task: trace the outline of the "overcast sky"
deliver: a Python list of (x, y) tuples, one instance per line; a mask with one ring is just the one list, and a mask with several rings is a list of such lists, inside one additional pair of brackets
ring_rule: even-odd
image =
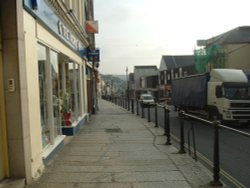
[(103, 74), (126, 74), (126, 67), (128, 67), (128, 71), (133, 72), (134, 65), (154, 65), (159, 66), (162, 55), (192, 55), (193, 51), (196, 47), (196, 41), (200, 39), (207, 39), (225, 32), (240, 26), (246, 26), (250, 25), (250, 0), (239, 0), (235, 1), (225, 0), (137, 0), (94, 0), (94, 4), (95, 20), (99, 20), (99, 32), (96, 36), (96, 47), (100, 48), (100, 64), (99, 71)]

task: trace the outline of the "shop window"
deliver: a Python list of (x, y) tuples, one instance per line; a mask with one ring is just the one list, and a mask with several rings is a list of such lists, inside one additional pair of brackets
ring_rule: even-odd
[(60, 105), (60, 95), (59, 97), (60, 89), (59, 71), (58, 64), (58, 54), (55, 52), (51, 50), (50, 53), (51, 74), (52, 86), (52, 93), (53, 99), (52, 97), (53, 112), (54, 130), (54, 135), (55, 137), (61, 133), (60, 124), (61, 124)]
[[(72, 110), (71, 93), (71, 85), (69, 75), (69, 64), (65, 61), (66, 62), (62, 61), (59, 64), (59, 68), (60, 84), (60, 103), (61, 121), (61, 125), (64, 126), (71, 126), (72, 124), (71, 114)], [(64, 59), (63, 56), (62, 59)]]
[(42, 130), (42, 143), (44, 148), (49, 144), (53, 144), (56, 137), (61, 134), (60, 123), (61, 125), (60, 102), (60, 95), (59, 97), (60, 89), (59, 69), (58, 66), (58, 55), (57, 53), (42, 45), (38, 44), (38, 63), (39, 83), (40, 105), (40, 114)]
[(40, 45), (38, 45), (38, 62), (39, 80), (39, 85), (40, 103), (40, 112), (42, 131), (42, 139), (43, 147), (45, 147), (48, 143), (49, 145), (50, 135), (49, 137), (50, 133), (48, 122), (48, 107), (47, 94), (46, 75), (46, 67), (45, 69), (47, 57), (46, 54), (46, 49), (44, 46)]
[(69, 62), (69, 73), (70, 85), (71, 97), (72, 115), (72, 119), (76, 121), (79, 116), (79, 105), (80, 107), (79, 100), (80, 95), (79, 86), (79, 65), (73, 62)]
[(62, 123), (61, 121), (62, 126), (71, 126), (73, 121), (75, 121), (79, 118), (80, 114), (80, 104), (81, 106), (80, 99), (80, 85), (79, 87), (80, 81), (79, 82), (80, 77), (79, 66), (77, 63), (65, 61), (66, 62), (60, 62), (59, 67), (60, 73), (61, 87), (62, 88), (60, 93), (61, 103), (62, 104), (61, 109)]
[(78, 64), (75, 64), (75, 69), (76, 81), (75, 85), (76, 83), (76, 88), (75, 93), (76, 97), (75, 95), (76, 99), (76, 114), (79, 118), (80, 114), (80, 69), (79, 71), (80, 67)]

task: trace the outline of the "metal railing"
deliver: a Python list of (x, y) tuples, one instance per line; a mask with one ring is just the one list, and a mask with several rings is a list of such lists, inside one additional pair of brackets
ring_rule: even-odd
[[(214, 129), (214, 138), (213, 157), (213, 181), (210, 182), (211, 185), (216, 186), (222, 186), (222, 184), (220, 180), (220, 162), (219, 147), (220, 149), (219, 140), (219, 129), (223, 129), (228, 130), (237, 134), (250, 138), (250, 134), (233, 128), (224, 125), (219, 121), (214, 121), (214, 122), (206, 120), (196, 116), (186, 113), (183, 111), (180, 112), (180, 117), (186, 117), (190, 118), (195, 119), (204, 123), (209, 126), (212, 126)], [(180, 147), (184, 147), (184, 138), (183, 139), (182, 137), (180, 142), (182, 146)], [(183, 118), (181, 118), (181, 124), (185, 124), (183, 122)]]
[[(222, 186), (220, 179), (220, 157), (219, 152), (220, 148), (219, 141), (219, 129), (223, 129), (228, 130), (240, 135), (250, 138), (250, 134), (230, 127), (221, 124), (221, 122), (217, 121), (212, 122), (194, 115), (186, 113), (183, 111), (179, 111), (180, 129), (180, 134), (179, 149), (178, 153), (182, 154), (186, 153), (185, 148), (185, 144), (184, 133), (185, 125), (184, 120), (189, 120), (193, 119), (204, 123), (209, 126), (212, 126), (214, 130), (213, 149), (213, 179), (210, 183), (210, 185), (215, 186)], [(119, 97), (121, 98), (116, 98), (115, 103), (120, 106), (131, 111), (134, 115), (134, 109), (136, 105), (136, 115), (139, 116), (141, 115), (141, 119), (145, 117), (144, 109), (147, 108), (147, 118), (148, 122), (151, 122), (151, 108), (154, 107), (154, 112), (155, 118), (154, 116), (155, 127), (159, 127), (158, 116), (158, 108), (162, 108), (164, 111), (164, 134), (166, 137), (166, 145), (171, 145), (170, 115), (171, 110), (167, 106), (159, 104), (149, 105), (142, 105), (138, 100), (132, 99), (128, 100), (124, 97)], [(191, 126), (187, 132), (188, 134), (188, 140), (187, 147), (190, 155), (192, 155), (190, 147), (191, 143), (190, 141), (192, 137), (193, 145), (193, 158), (197, 161), (196, 147), (194, 127), (191, 123)]]

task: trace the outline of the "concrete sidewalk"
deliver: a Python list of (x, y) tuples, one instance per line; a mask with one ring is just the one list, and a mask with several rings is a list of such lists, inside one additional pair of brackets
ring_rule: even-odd
[(114, 104), (103, 100), (99, 100), (99, 110), (97, 114), (90, 117), (90, 121), (87, 125), (83, 127), (79, 134), (73, 137), (50, 165), (46, 169), (41, 177), (28, 187), (37, 188), (92, 188), (96, 187), (107, 188), (174, 188), (209, 187), (207, 184), (212, 180), (212, 174), (199, 163), (194, 161), (191, 157), (186, 154), (177, 154), (178, 150), (173, 146), (165, 146), (166, 137), (162, 136), (164, 131), (160, 128), (155, 128), (153, 123), (148, 123), (146, 119), (143, 119)]

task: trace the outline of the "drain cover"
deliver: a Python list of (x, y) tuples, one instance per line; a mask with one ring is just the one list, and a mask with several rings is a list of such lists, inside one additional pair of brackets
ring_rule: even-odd
[(119, 128), (108, 128), (110, 129), (106, 129), (104, 130), (108, 133), (120, 133), (123, 131)]

